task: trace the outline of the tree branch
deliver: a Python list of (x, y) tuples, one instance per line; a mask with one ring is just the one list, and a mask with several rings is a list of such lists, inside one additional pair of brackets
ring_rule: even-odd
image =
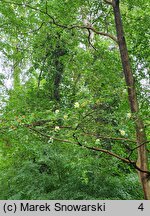
[(104, 2), (110, 5), (112, 5), (112, 1), (110, 0), (104, 0)]
[[(40, 121), (34, 122), (31, 124), (27, 124), (21, 125), (28, 128), (32, 131), (39, 134), (41, 136), (46, 138), (55, 140), (61, 142), (69, 143), (80, 146), (83, 148), (88, 149), (94, 151), (96, 151), (101, 152), (116, 158), (128, 164), (133, 166), (136, 169), (141, 172), (146, 173), (149, 175), (150, 175), (150, 172), (148, 171), (143, 170), (138, 166), (137, 165), (135, 161), (131, 160), (130, 161), (130, 157), (126, 158), (124, 158), (120, 156), (119, 155), (105, 149), (100, 148), (96, 147), (93, 147), (85, 145), (78, 141), (78, 139), (74, 134), (73, 136), (76, 140), (77, 141), (73, 141), (59, 138), (48, 135), (32, 127), (35, 126), (41, 126), (39, 125), (44, 124), (51, 121), (49, 120), (42, 120)], [(61, 127), (64, 128), (70, 128), (72, 127), (63, 126)], [(119, 140), (119, 138), (115, 138), (107, 137), (108, 138), (115, 139)], [(139, 147), (142, 145), (146, 144), (144, 143), (142, 143)], [(148, 141), (145, 143), (149, 142), (150, 142), (150, 141)], [(136, 146), (135, 150), (137, 148)], [(122, 139), (121, 137), (120, 139)]]
[(80, 146), (87, 149), (95, 151), (103, 152), (104, 153), (112, 156), (124, 162), (129, 164), (134, 163), (136, 162), (134, 161), (132, 161), (128, 159), (122, 157), (116, 154), (105, 149), (103, 149), (96, 147), (92, 147), (82, 144), (81, 143), (77, 141), (78, 142), (75, 142), (68, 140), (57, 138), (46, 134), (41, 132), (38, 130), (34, 128), (31, 128), (29, 129), (39, 134), (44, 137), (49, 138), (47, 139), (52, 139), (58, 141), (69, 143)]
[[(40, 126), (41, 126), (52, 121), (53, 120), (42, 120), (34, 122), (33, 122), (29, 124), (24, 124), (20, 126), (23, 126), (28, 128), (32, 128), (33, 130), (33, 127)], [(62, 128), (73, 129), (71, 126), (59, 126), (59, 128)], [(56, 127), (52, 126), (50, 127), (54, 128)]]
[[(81, 142), (77, 141), (78, 142), (74, 142), (69, 140), (65, 140), (58, 138), (50, 136), (39, 131), (35, 129), (31, 128), (30, 129), (34, 131), (35, 131), (35, 132), (40, 134), (40, 135), (48, 138), (51, 139), (58, 141), (69, 143), (80, 146), (83, 148), (88, 149), (94, 151), (102, 152), (106, 154), (111, 155), (111, 156), (116, 158), (130, 165), (133, 165), (134, 168), (139, 171), (145, 173), (147, 173), (147, 175), (150, 175), (150, 172), (148, 171), (143, 170), (139, 167), (137, 166), (135, 161), (131, 161), (130, 159), (126, 158), (124, 158), (112, 152), (105, 149), (100, 148), (96, 147), (92, 147), (85, 145), (81, 144)], [(77, 139), (76, 136), (75, 138)]]
[(46, 13), (48, 13), (48, 9), (47, 0), (46, 2), (46, 6), (45, 4), (46, 8)]
[(57, 26), (65, 29), (70, 29), (68, 30), (75, 28), (85, 29), (90, 30), (99, 35), (101, 35), (107, 37), (111, 39), (117, 43), (118, 43), (118, 41), (116, 37), (108, 33), (98, 31), (92, 27), (90, 26), (85, 26), (75, 25), (69, 26), (57, 23), (54, 17), (53, 17), (48, 13), (47, 9), (44, 11), (38, 8), (36, 8), (28, 4), (24, 4), (15, 2), (3, 1), (4, 3), (13, 4), (15, 5), (27, 7), (31, 9), (39, 12), (46, 15), (51, 19), (53, 24)]
[(103, 139), (107, 139), (119, 141), (123, 141), (135, 143), (137, 142), (134, 140), (129, 139), (120, 137), (116, 137), (102, 136), (97, 134), (93, 134), (84, 132), (83, 134), (91, 136), (95, 136), (95, 137)]
[[(129, 139), (120, 137), (116, 137), (104, 136), (96, 134), (93, 134), (84, 132), (81, 134), (85, 135), (94, 136), (97, 138), (106, 139), (120, 141), (124, 141), (133, 143), (137, 143), (135, 142), (137, 141)], [(29, 124), (28, 124), (23, 125), (27, 127), (40, 126), (46, 123), (51, 122), (51, 120), (38, 120), (40, 121), (36, 121)], [(62, 126), (62, 127), (67, 128), (73, 129), (77, 130), (78, 129), (78, 125), (76, 128), (74, 128), (70, 126)], [(59, 126), (60, 127), (61, 129), (61, 126)], [(150, 142), (150, 141), (146, 141), (149, 142)], [(136, 148), (138, 148), (137, 146)]]
[(69, 27), (65, 26), (61, 26), (68, 29), (70, 29), (77, 28), (90, 30), (99, 35), (101, 35), (109, 38), (116, 42), (118, 45), (118, 41), (116, 37), (108, 33), (104, 32), (102, 32), (98, 31), (91, 26), (86, 26), (74, 25)]
[(129, 158), (130, 158), (134, 151), (139, 148), (146, 144), (147, 143), (149, 143), (150, 141), (149, 139), (148, 141), (146, 141), (141, 144), (130, 150), (131, 151), (128, 157)]
[(43, 27), (44, 23), (43, 21), (40, 26), (36, 29), (30, 31), (29, 33), (32, 33), (38, 31)]
[[(83, 130), (80, 126), (80, 128), (81, 128), (83, 132), (82, 131), (82, 135), (91, 136), (105, 140), (105, 139), (119, 141), (123, 141), (127, 142), (136, 143), (136, 141), (134, 140), (129, 139), (120, 137), (116, 137), (104, 136), (97, 134), (92, 133), (88, 133), (84, 131)], [(41, 126), (47, 123), (52, 122), (52, 120), (50, 119), (40, 119), (42, 120), (35, 121), (28, 124), (24, 123), (26, 124), (22, 124), (20, 125), (28, 128), (39, 126)], [(61, 128), (66, 128), (74, 130), (77, 130), (79, 127), (79, 125), (76, 126), (76, 128), (74, 128), (71, 126), (70, 125), (66, 126), (61, 126), (57, 125)], [(0, 130), (7, 129), (9, 129), (9, 127), (4, 127), (0, 128)], [(142, 143), (140, 146), (135, 147), (135, 149), (136, 149), (143, 145)], [(146, 142), (146, 143), (150, 142), (150, 140)], [(134, 150), (133, 148), (132, 150)]]

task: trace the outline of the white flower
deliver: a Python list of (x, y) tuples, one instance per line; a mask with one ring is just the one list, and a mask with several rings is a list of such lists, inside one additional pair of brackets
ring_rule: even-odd
[(122, 136), (126, 136), (124, 135), (126, 134), (124, 130), (119, 130), (119, 131)]
[(132, 115), (130, 114), (132, 113), (127, 113), (127, 118), (129, 118), (130, 119)]
[(48, 143), (53, 143), (53, 138), (51, 136), (50, 139), (49, 138)]
[(100, 139), (96, 139), (95, 144), (100, 144)]
[(59, 131), (60, 129), (60, 127), (59, 126), (55, 126), (55, 131)]
[(55, 109), (55, 114), (58, 114), (59, 112), (58, 108), (56, 111)]
[(64, 115), (63, 117), (65, 120), (68, 119), (68, 115)]
[(75, 102), (74, 107), (75, 108), (79, 108), (79, 106), (80, 106), (78, 102)]
[(123, 89), (123, 93), (126, 94), (127, 92), (127, 90), (125, 89)]

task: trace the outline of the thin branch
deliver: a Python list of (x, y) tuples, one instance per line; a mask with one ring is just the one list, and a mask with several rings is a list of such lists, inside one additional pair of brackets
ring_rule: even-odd
[(139, 148), (146, 144), (147, 143), (149, 143), (150, 141), (150, 140), (148, 141), (146, 141), (132, 149), (131, 150), (130, 154), (129, 154), (128, 158), (130, 158), (134, 151)]
[(35, 126), (40, 126), (47, 123), (51, 122), (51, 120), (41, 120), (39, 121), (33, 122), (29, 124), (23, 124), (22, 126), (28, 127), (29, 128)]
[(40, 30), (43, 26), (45, 22), (42, 22), (40, 26), (38, 28), (31, 31), (28, 32), (31, 33), (32, 33)]
[(38, 130), (34, 128), (30, 127), (29, 129), (32, 131), (33, 131), (39, 134), (44, 137), (49, 138), (47, 139), (52, 139), (58, 141), (69, 143), (76, 144), (78, 143), (75, 143), (72, 141), (58, 138), (51, 136), (41, 132)]
[(61, 26), (68, 29), (70, 29), (77, 28), (91, 30), (95, 33), (99, 35), (100, 35), (108, 37), (114, 41), (118, 44), (118, 41), (116, 37), (108, 33), (104, 32), (97, 31), (97, 30), (90, 26), (84, 26), (74, 25), (69, 27), (65, 26)]
[(47, 0), (46, 3), (46, 13), (48, 13), (48, 9)]
[(112, 6), (113, 5), (111, 0), (104, 0), (104, 2)]
[(123, 141), (135, 143), (137, 142), (134, 140), (129, 139), (125, 138), (122, 138), (118, 137), (120, 138), (115, 137), (103, 136), (97, 134), (93, 134), (84, 132), (85, 135), (94, 136), (98, 138), (105, 139), (107, 139), (119, 141)]
[[(22, 124), (21, 126), (29, 128), (33, 128), (32, 129), (34, 128), (32, 127), (41, 126), (47, 123), (52, 122), (52, 120), (42, 120), (34, 122), (33, 122), (30, 124)], [(73, 129), (71, 126), (59, 126), (59, 128), (62, 128)], [(50, 127), (54, 128), (56, 127), (52, 126)]]
[(146, 141), (139, 145), (133, 149), (132, 148), (133, 151), (148, 143), (150, 142), (150, 140), (148, 141)]
[(73, 137), (77, 142), (79, 146), (83, 146), (82, 145), (79, 141), (75, 133), (73, 133)]

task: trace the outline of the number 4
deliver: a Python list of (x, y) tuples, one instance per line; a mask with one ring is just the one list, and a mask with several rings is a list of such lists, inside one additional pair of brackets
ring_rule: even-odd
[(139, 210), (143, 211), (144, 210), (143, 203), (141, 203), (138, 208)]

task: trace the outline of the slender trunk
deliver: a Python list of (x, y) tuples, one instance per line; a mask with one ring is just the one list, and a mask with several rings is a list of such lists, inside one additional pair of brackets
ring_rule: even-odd
[(19, 65), (16, 63), (14, 63), (13, 72), (13, 78), (14, 90), (17, 91), (17, 90), (20, 86), (20, 71), (21, 73)]
[[(17, 91), (20, 86), (20, 74), (21, 72), (20, 65), (19, 65), (21, 61), (20, 57), (17, 57), (17, 58), (13, 60), (13, 85), (14, 91)], [(20, 56), (20, 54), (17, 45), (18, 47), (17, 43), (14, 43), (14, 47), (15, 47), (14, 51), (14, 55), (19, 56)]]
[(63, 71), (63, 64), (61, 63), (59, 58), (55, 60), (55, 66), (56, 70), (54, 80), (54, 99), (58, 102), (60, 102), (60, 89), (59, 89), (61, 82)]
[(59, 43), (59, 40), (53, 54), (54, 60), (55, 73), (54, 78), (54, 87), (53, 96), (55, 100), (56, 100), (59, 104), (61, 100), (60, 93), (60, 86), (63, 74), (64, 68), (63, 62), (61, 61), (61, 57), (65, 55), (66, 53), (66, 51), (64, 47), (62, 48)]
[[(134, 78), (132, 72), (132, 70), (130, 64), (128, 52), (123, 29), (119, 5), (119, 0), (113, 0), (112, 2), (114, 13), (115, 21), (117, 36), (119, 47), (121, 58), (124, 74), (126, 83), (128, 90), (128, 98), (130, 106), (131, 111), (134, 115), (135, 117), (136, 137), (137, 142), (138, 150), (138, 160), (137, 164), (140, 169), (144, 171), (148, 171), (148, 160), (146, 148), (146, 137), (143, 122), (141, 118), (138, 114), (139, 110), (139, 106), (138, 104), (136, 91), (134, 82)], [(143, 188), (144, 196), (145, 199), (150, 199), (150, 183), (146, 172), (141, 172), (139, 171), (140, 182), (141, 182)]]

